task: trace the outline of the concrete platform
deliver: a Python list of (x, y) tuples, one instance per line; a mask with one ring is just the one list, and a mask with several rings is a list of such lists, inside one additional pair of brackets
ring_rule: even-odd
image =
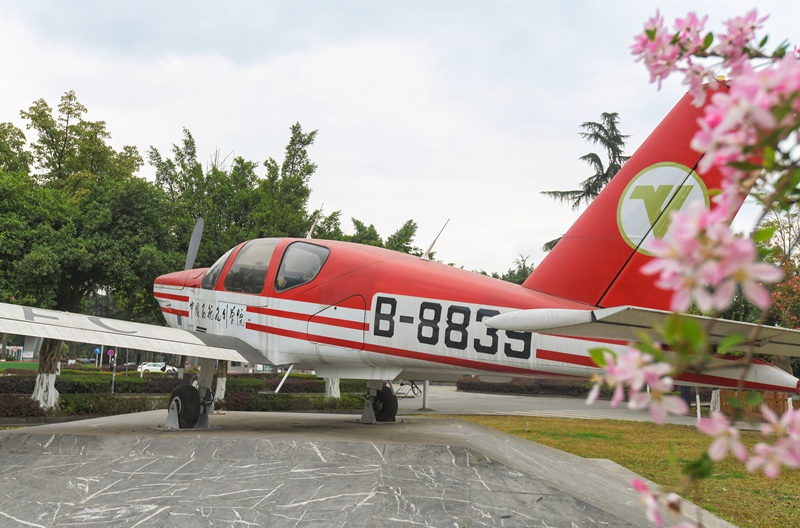
[[(416, 526), (447, 527), (621, 527), (648, 526), (637, 494), (629, 487), (630, 472), (611, 462), (585, 459), (456, 419), (406, 417), (394, 424), (361, 425), (353, 415), (233, 412), (212, 416), (212, 424), (221, 428), (201, 431), (157, 431), (165, 419), (166, 410), (0, 431), (0, 526), (54, 527), (233, 526), (305, 527)], [(705, 526), (731, 526), (703, 512)]]

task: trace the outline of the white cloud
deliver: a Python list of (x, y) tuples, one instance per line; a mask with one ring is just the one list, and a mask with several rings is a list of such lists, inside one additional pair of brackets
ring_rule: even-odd
[[(618, 111), (623, 132), (631, 134), (630, 147), (638, 146), (684, 91), (677, 80), (669, 80), (660, 94), (629, 55), (629, 43), (658, 5), (650, 2), (562, 3), (477, 2), (327, 3), (240, 2), (222, 5), (215, 2), (48, 2), (0, 4), (0, 47), (3, 51), (4, 92), (0, 104), (0, 120), (23, 126), (18, 113), (40, 97), (55, 107), (62, 93), (73, 88), (89, 111), (88, 119), (106, 120), (115, 146), (134, 144), (143, 152), (152, 144), (165, 154), (188, 127), (198, 142), (201, 159), (232, 152), (254, 161), (282, 157), (292, 123), (299, 121), (306, 130), (320, 130), (310, 156), (320, 166), (312, 182), (312, 208), (324, 202), (326, 211), (341, 210), (348, 228), (350, 216), (374, 224), (385, 237), (411, 218), (420, 224), (417, 246), (427, 247), (448, 217), (452, 219), (436, 246), (438, 257), (470, 268), (504, 272), (520, 253), (540, 262), (542, 243), (563, 233), (576, 217), (568, 208), (540, 195), (540, 191), (573, 188), (589, 174), (577, 157), (594, 149), (577, 136), (580, 122), (598, 119), (602, 111)], [(668, 21), (691, 10), (712, 12), (714, 30), (723, 18), (747, 12), (747, 3), (712, 1), (699, 5), (683, 0), (661, 8)], [(758, 9), (773, 16), (767, 28), (778, 39), (792, 36), (800, 5), (767, 0)]]

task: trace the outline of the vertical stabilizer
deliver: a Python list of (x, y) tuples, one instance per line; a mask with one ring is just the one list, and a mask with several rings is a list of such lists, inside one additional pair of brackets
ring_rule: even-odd
[[(629, 305), (668, 310), (672, 293), (655, 287), (655, 277), (643, 275), (639, 269), (653, 258), (647, 250), (650, 239), (664, 237), (670, 225), (670, 212), (684, 210), (696, 201), (702, 201), (708, 206), (712, 205), (710, 198), (711, 191), (720, 187), (722, 175), (714, 168), (702, 176), (694, 172), (702, 155), (690, 148), (691, 139), (699, 128), (697, 122), (705, 110), (692, 105), (693, 97), (687, 94), (676, 105), (562, 238), (551, 252), (533, 272), (522, 286), (594, 306), (604, 307)], [(717, 83), (714, 89), (727, 90), (723, 84)]]

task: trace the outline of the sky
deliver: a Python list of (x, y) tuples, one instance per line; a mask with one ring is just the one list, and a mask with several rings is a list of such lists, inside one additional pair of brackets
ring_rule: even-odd
[[(143, 155), (152, 146), (167, 156), (187, 128), (197, 141), (200, 161), (236, 156), (260, 162), (272, 157), (280, 162), (294, 122), (319, 133), (308, 154), (319, 167), (311, 181), (310, 210), (341, 211), (345, 231), (352, 233), (351, 217), (375, 226), (384, 239), (412, 218), (419, 225), (415, 245), (425, 250), (449, 218), (449, 223), (434, 247), (437, 259), (473, 270), (504, 272), (521, 256), (536, 266), (544, 256), (540, 246), (565, 232), (579, 215), (540, 192), (574, 189), (593, 172), (579, 157), (599, 149), (579, 138), (580, 123), (599, 120), (602, 112), (618, 112), (621, 132), (630, 135), (627, 151), (631, 155), (685, 91), (678, 78), (669, 78), (659, 91), (629, 52), (634, 37), (659, 9), (669, 22), (692, 11), (709, 15), (708, 30), (721, 31), (723, 20), (749, 12), (757, 3), (734, 0), (681, 1), (463, 1), (176, 1), (0, 0), (0, 50), (2, 78), (0, 120), (25, 129), (19, 113), (40, 98), (55, 108), (62, 94), (73, 89), (88, 112), (85, 119), (105, 121), (115, 149), (134, 144)], [(763, 31), (774, 45), (786, 39), (796, 45), (800, 2), (758, 0), (758, 13), (770, 16)], [(152, 167), (146, 166), (139, 175), (152, 178)]]

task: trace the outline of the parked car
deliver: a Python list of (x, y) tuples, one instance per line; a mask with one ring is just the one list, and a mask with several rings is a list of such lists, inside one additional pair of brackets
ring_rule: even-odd
[(150, 362), (141, 364), (137, 367), (137, 371), (142, 372), (176, 372), (177, 368), (173, 366), (164, 364), (163, 362)]

